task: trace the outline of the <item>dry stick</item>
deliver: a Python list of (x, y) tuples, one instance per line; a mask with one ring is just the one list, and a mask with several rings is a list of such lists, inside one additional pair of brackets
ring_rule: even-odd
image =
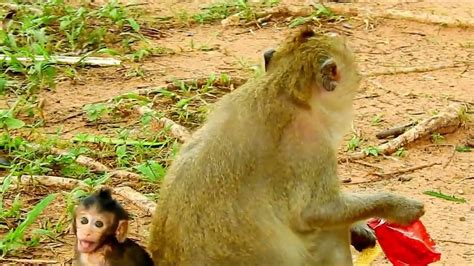
[(456, 16), (446, 16), (436, 15), (425, 13), (415, 13), (410, 11), (389, 9), (378, 10), (374, 10), (365, 8), (359, 8), (351, 6), (332, 4), (325, 4), (334, 12), (338, 14), (348, 14), (361, 16), (365, 15), (374, 18), (381, 18), (402, 19), (414, 21), (423, 23), (432, 24), (442, 24), (453, 27), (460, 26), (474, 27), (474, 20), (467, 18), (463, 18)]
[(395, 177), (402, 174), (429, 167), (440, 164), (439, 162), (435, 162), (433, 163), (432, 163), (416, 166), (403, 169), (401, 169), (386, 173), (373, 173), (371, 174), (376, 175), (384, 179)]
[(456, 146), (454, 145), (448, 145), (452, 147), (452, 153), (448, 159), (443, 165), (443, 168), (446, 168), (451, 162), (455, 156), (456, 154)]
[(114, 189), (114, 192), (119, 195), (123, 197), (128, 199), (130, 201), (135, 205), (143, 210), (147, 211), (148, 215), (153, 213), (156, 206), (156, 203), (150, 200), (145, 196), (132, 188), (127, 186), (122, 186), (124, 187), (118, 187)]
[[(19, 177), (17, 176), (12, 176), (11, 179), (12, 183), (16, 184), (25, 183), (37, 183), (41, 185), (48, 186), (58, 186), (63, 187), (68, 189), (72, 189), (76, 187), (88, 187), (85, 183), (81, 181), (76, 179), (60, 177), (56, 176), (36, 175), (23, 175)], [(0, 177), (0, 183), (4, 184), (3, 183), (6, 177)]]
[(415, 123), (417, 122), (411, 122), (411, 123), (404, 125), (388, 129), (376, 134), (376, 137), (379, 139), (384, 139), (392, 136), (396, 137), (402, 134), (407, 130), (417, 124)]
[[(172, 135), (176, 137), (179, 141), (184, 142), (190, 138), (191, 134), (186, 128), (182, 126), (170, 119), (165, 117), (157, 118), (159, 117), (154, 116), (158, 121), (161, 124), (165, 127), (168, 127), (170, 130)], [(146, 106), (137, 106), (137, 111), (142, 115), (150, 113), (153, 114), (157, 112), (155, 111), (150, 108)]]
[[(166, 85), (160, 86), (151, 86), (143, 88), (137, 89), (134, 92), (140, 95), (150, 95), (158, 93), (162, 88), (167, 88), (165, 89), (171, 90), (180, 89), (180, 84), (175, 84), (172, 80), (168, 80)], [(212, 82), (212, 85), (220, 87), (228, 86), (237, 87), (245, 83), (247, 80), (246, 78), (238, 77), (234, 77), (227, 81), (223, 80), (219, 78)], [(195, 85), (199, 87), (206, 85), (209, 81), (209, 77), (189, 79), (184, 79), (178, 80), (187, 86), (193, 86)]]
[[(53, 186), (59, 186), (68, 189), (72, 189), (77, 187), (86, 188), (89, 186), (82, 181), (75, 179), (56, 176), (23, 175), (19, 177), (15, 176), (11, 178), (12, 183), (19, 185), (19, 184), (24, 183), (37, 183), (48, 187)], [(127, 186), (113, 188), (113, 192), (123, 197), (128, 200), (135, 205), (150, 214), (152, 213), (156, 205), (155, 203), (147, 198), (142, 194), (132, 188)], [(0, 184), (3, 184), (5, 177), (0, 177)]]
[(417, 14), (413, 12), (405, 10), (394, 10), (388, 9), (380, 15), (388, 18), (397, 19), (405, 19), (425, 23), (439, 24), (443, 24), (449, 26), (461, 26), (474, 27), (474, 20), (467, 18), (463, 18), (459, 16), (447, 16), (435, 15), (426, 13), (422, 14)]
[[(140, 175), (135, 173), (124, 170), (113, 170), (101, 163), (89, 157), (83, 155), (79, 155), (76, 159), (75, 162), (90, 169), (94, 172), (109, 172), (112, 176), (117, 177), (123, 179), (140, 179)], [(68, 152), (61, 149), (55, 148), (50, 148), (51, 153), (58, 155), (68, 155)], [(30, 144), (30, 147), (36, 150), (40, 150), (40, 146), (37, 144)]]
[(249, 26), (257, 25), (261, 24), (270, 20), (272, 16), (272, 14), (267, 14), (269, 15), (256, 19), (258, 20), (251, 21), (244, 24), (244, 26), (248, 27)]
[[(112, 58), (90, 57), (65, 56), (51, 56), (49, 60), (50, 62), (60, 64), (72, 64), (83, 63), (87, 65), (102, 66), (117, 66), (121, 64), (120, 60)], [(16, 57), (16, 61), (17, 60), (23, 63), (32, 62), (32, 59), (28, 57)], [(4, 55), (0, 55), (0, 61), (3, 60), (8, 62), (12, 60), (12, 58), (8, 56)], [(35, 56), (34, 59), (36, 61), (44, 61), (47, 59), (43, 56)]]
[[(401, 135), (385, 143), (378, 146), (377, 149), (380, 154), (389, 155), (396, 151), (400, 148), (409, 143), (426, 136), (434, 132), (448, 128), (458, 127), (462, 124), (459, 114), (466, 110), (466, 106), (462, 104), (457, 103), (451, 105), (445, 110), (437, 115), (433, 116), (422, 121)], [(362, 152), (350, 154), (347, 158), (341, 158), (340, 161), (361, 159), (369, 156), (369, 154)]]
[(426, 66), (406, 67), (389, 67), (385, 69), (383, 69), (379, 71), (374, 71), (362, 74), (365, 76), (368, 77), (372, 77), (384, 75), (405, 74), (412, 73), (427, 72), (444, 69), (449, 68), (453, 68), (465, 66), (467, 63), (466, 64), (454, 63), (451, 63), (447, 64), (442, 64), (430, 66)]
[(347, 182), (343, 184), (352, 185), (370, 183), (376, 182), (389, 179), (405, 173), (411, 172), (436, 165), (437, 165), (441, 164), (437, 162), (433, 163), (432, 163), (416, 166), (403, 169), (396, 170), (388, 173), (378, 173), (372, 172), (367, 174), (366, 176), (372, 175), (376, 175), (380, 178), (366, 180), (355, 182)]
[[(110, 171), (109, 167), (108, 167), (101, 163), (89, 157), (83, 155), (79, 155), (76, 159), (75, 161), (79, 164), (88, 168), (94, 171), (95, 172), (108, 172)], [(51, 152), (58, 155), (67, 155), (70, 154), (66, 151), (56, 148), (51, 148)]]
[(462, 241), (450, 240), (440, 239), (436, 239), (437, 242), (441, 242), (452, 243), (457, 244), (470, 245), (474, 245), (474, 242), (466, 242)]
[(33, 259), (18, 259), (4, 258), (0, 258), (0, 261), (5, 261), (19, 263), (25, 263), (22, 265), (29, 265), (34, 264), (32, 265), (53, 264), (58, 264), (59, 262), (60, 261), (51, 260)]

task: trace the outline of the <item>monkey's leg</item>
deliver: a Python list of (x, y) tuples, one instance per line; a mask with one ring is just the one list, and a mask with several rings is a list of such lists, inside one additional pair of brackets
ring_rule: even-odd
[(339, 197), (332, 200), (321, 201), (312, 203), (305, 208), (302, 213), (302, 222), (306, 225), (300, 228), (304, 230), (319, 227), (343, 226), (373, 217), (383, 218), (396, 223), (403, 225), (409, 224), (419, 218), (424, 214), (424, 205), (420, 202), (390, 193), (360, 194), (351, 193), (342, 193)]
[(360, 222), (353, 225), (350, 230), (351, 240), (351, 244), (356, 250), (360, 252), (361, 251), (368, 248), (374, 247), (376, 243), (376, 237), (374, 231), (367, 225), (365, 221), (364, 222)]

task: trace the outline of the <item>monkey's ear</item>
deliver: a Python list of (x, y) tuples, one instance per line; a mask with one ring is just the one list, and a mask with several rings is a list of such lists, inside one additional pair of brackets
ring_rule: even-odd
[(327, 91), (331, 91), (335, 90), (335, 89), (338, 84), (340, 80), (340, 71), (338, 67), (336, 62), (331, 58), (327, 58), (321, 65), (320, 70), (322, 78), (322, 84), (323, 88)]
[(263, 70), (268, 71), (268, 69), (271, 59), (272, 58), (274, 53), (275, 53), (275, 49), (269, 49), (271, 50), (267, 50), (264, 54), (264, 59), (265, 69)]
[(73, 211), (72, 220), (72, 226), (71, 224), (72, 228), (71, 227), (72, 231), (72, 232), (75, 236), (77, 232), (76, 218), (77, 212), (77, 206), (75, 206)]
[(116, 236), (116, 238), (119, 243), (123, 243), (126, 240), (128, 231), (128, 221), (126, 220), (120, 220), (118, 223), (117, 229), (115, 234)]
[(314, 30), (311, 28), (312, 27), (306, 26), (297, 34), (296, 38), (299, 43), (306, 41), (308, 38), (316, 36), (316, 34)]

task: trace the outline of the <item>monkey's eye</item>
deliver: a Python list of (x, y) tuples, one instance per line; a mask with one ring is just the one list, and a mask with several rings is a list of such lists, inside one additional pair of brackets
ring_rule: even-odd
[(99, 228), (103, 227), (103, 222), (101, 221), (96, 221), (95, 224), (95, 226)]
[(81, 224), (87, 224), (88, 223), (88, 219), (85, 217), (81, 217), (81, 221), (80, 219)]

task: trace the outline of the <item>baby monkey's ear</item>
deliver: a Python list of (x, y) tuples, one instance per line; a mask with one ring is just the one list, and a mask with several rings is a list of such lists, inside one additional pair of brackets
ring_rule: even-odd
[(310, 27), (308, 26), (306, 26), (301, 29), (296, 35), (295, 41), (299, 43), (305, 42), (308, 38), (316, 36), (316, 32)]
[(115, 233), (117, 241), (120, 243), (122, 243), (127, 239), (128, 227), (128, 220), (120, 220), (118, 223), (118, 225)]

